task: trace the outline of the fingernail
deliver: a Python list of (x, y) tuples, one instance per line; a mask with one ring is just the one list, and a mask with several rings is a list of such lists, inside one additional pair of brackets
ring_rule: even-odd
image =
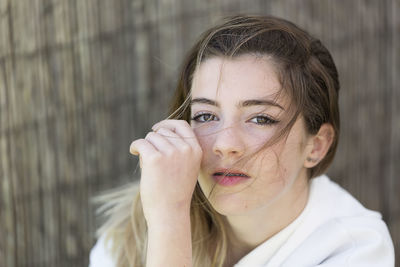
[(135, 150), (132, 149), (132, 147), (130, 147), (129, 151), (131, 154), (136, 156), (140, 154)]

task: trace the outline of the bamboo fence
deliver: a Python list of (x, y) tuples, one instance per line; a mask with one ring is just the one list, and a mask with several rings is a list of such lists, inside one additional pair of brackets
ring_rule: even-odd
[(400, 87), (400, 2), (396, 0), (368, 1), (318, 0), (259, 0), (255, 1), (237, 0), (196, 1), (170, 0), (0, 0), (0, 267), (45, 266), (88, 266), (88, 253), (95, 241), (94, 233), (96, 226), (94, 208), (89, 199), (103, 190), (122, 185), (137, 178), (133, 173), (137, 162), (128, 153), (130, 142), (146, 133), (154, 123), (164, 118), (183, 56), (200, 33), (222, 17), (237, 13), (271, 14), (292, 20), (322, 40), (331, 51), (339, 69), (341, 84), (340, 100), (342, 124), (341, 141), (335, 162), (329, 171), (329, 175), (350, 191), (367, 207), (380, 211), (389, 227), (398, 253), (400, 248)]

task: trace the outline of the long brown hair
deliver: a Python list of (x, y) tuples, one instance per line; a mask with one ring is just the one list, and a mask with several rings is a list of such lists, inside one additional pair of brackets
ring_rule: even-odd
[[(305, 31), (288, 21), (279, 18), (267, 16), (259, 16), (240, 15), (227, 18), (221, 23), (203, 33), (198, 41), (189, 52), (183, 64), (182, 69), (173, 99), (171, 109), (170, 118), (190, 120), (190, 93), (193, 75), (197, 67), (206, 60), (213, 57), (226, 57), (230, 58), (248, 54), (259, 56), (268, 56), (274, 62), (283, 89), (291, 100), (291, 108), (290, 117), (285, 125), (277, 135), (276, 140), (288, 133), (298, 116), (303, 116), (308, 133), (316, 135), (322, 124), (327, 123), (332, 124), (334, 131), (333, 142), (326, 156), (314, 167), (309, 170), (309, 178), (317, 176), (325, 172), (332, 161), (337, 147), (339, 132), (339, 120), (338, 97), (339, 83), (337, 70), (329, 52), (320, 41), (312, 37)], [(121, 194), (102, 198), (105, 202), (114, 199), (113, 209), (107, 223), (102, 229), (112, 241), (119, 267), (126, 266), (145, 266), (145, 258), (147, 239), (146, 224), (142, 212), (139, 193), (134, 204)], [(197, 183), (193, 196), (191, 206), (192, 239), (193, 245), (193, 266), (223, 266), (229, 247), (229, 241), (223, 216), (219, 215), (212, 207)]]

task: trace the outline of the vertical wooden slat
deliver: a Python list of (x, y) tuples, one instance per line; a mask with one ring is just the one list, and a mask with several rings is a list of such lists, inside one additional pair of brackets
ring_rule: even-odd
[(400, 80), (399, 76), (400, 70), (400, 18), (399, 14), (400, 10), (400, 5), (399, 1), (387, 1), (387, 9), (389, 19), (388, 23), (390, 39), (390, 44), (387, 56), (388, 63), (388, 79), (390, 91), (390, 96), (388, 105), (390, 106), (390, 128), (390, 144), (388, 152), (390, 156), (388, 164), (389, 172), (389, 179), (386, 179), (386, 185), (384, 193), (387, 196), (385, 205), (388, 212), (388, 222), (395, 245), (396, 253), (396, 262), (397, 266), (400, 265), (400, 194), (398, 193), (400, 188), (400, 164), (398, 164), (400, 161), (400, 106), (399, 102), (400, 96), (399, 84)]
[(10, 130), (9, 132), (10, 121), (9, 90), (12, 89), (12, 81), (13, 77), (11, 69), (13, 64), (8, 60), (1, 60), (1, 86), (0, 88), (2, 100), (1, 99), (2, 110), (0, 125), (0, 129), (2, 133), (0, 137), (0, 159), (1, 167), (0, 176), (1, 196), (3, 207), (0, 207), (1, 216), (1, 239), (0, 244), (1, 249), (0, 266), (16, 266), (17, 249), (16, 248), (17, 234), (15, 225), (16, 221), (16, 203), (14, 193), (14, 183), (13, 179), (15, 179), (10, 154)]

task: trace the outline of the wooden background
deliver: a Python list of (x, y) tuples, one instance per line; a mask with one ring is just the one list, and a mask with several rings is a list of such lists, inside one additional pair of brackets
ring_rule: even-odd
[(27, 266), (87, 266), (89, 251), (94, 242), (95, 220), (94, 209), (89, 200), (101, 191), (133, 180), (136, 161), (128, 154), (129, 142), (146, 134), (152, 124), (164, 118), (182, 58), (199, 33), (223, 16), (239, 12), (244, 13), (273, 14), (293, 21), (321, 39), (332, 52), (338, 67), (342, 86), (340, 100), (342, 120), (342, 134), (338, 154), (329, 174), (358, 198), (367, 207), (381, 211), (389, 227), (398, 253), (400, 248), (400, 54), (400, 0), (365, 1), (329, 0), (300, 1), (296, 0), (222, 0), (216, 1), (154, 0), (0, 0), (0, 267)]

